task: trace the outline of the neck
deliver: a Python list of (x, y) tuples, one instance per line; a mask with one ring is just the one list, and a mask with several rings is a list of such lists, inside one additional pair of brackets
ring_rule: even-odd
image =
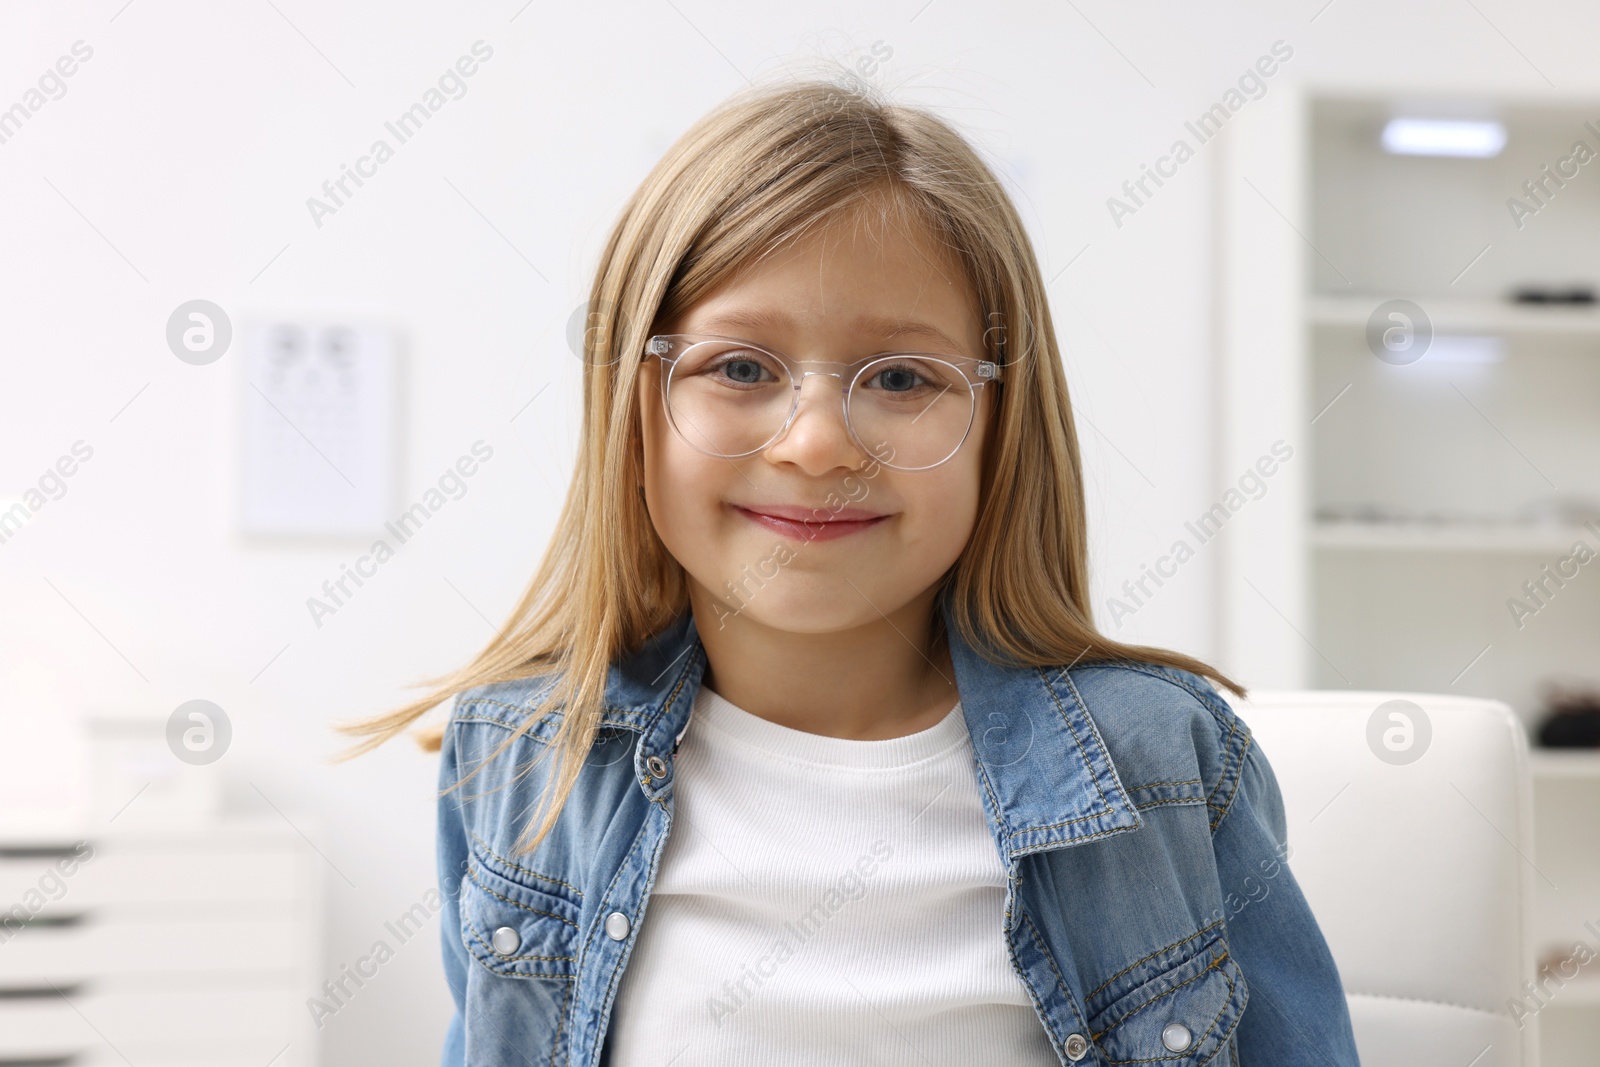
[(702, 683), (738, 707), (771, 722), (805, 732), (846, 739), (873, 740), (903, 736), (937, 725), (958, 701), (954, 672), (945, 642), (933, 643), (934, 596), (931, 590), (886, 616), (873, 609), (860, 624), (824, 632), (794, 632), (759, 622), (747, 612), (719, 619), (712, 594), (691, 581), (690, 599), (697, 629), (710, 663)]

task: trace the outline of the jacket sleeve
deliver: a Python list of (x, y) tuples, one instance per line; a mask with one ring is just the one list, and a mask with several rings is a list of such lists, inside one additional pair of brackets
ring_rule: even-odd
[(1235, 1036), (1241, 1067), (1345, 1067), (1359, 1063), (1348, 1007), (1337, 967), (1320, 929), (1287, 864), (1291, 855), (1280, 789), (1266, 756), (1248, 734), (1243, 734), (1243, 755), (1236, 788), (1212, 835), (1230, 950), (1244, 974), (1249, 998)]
[(461, 810), (462, 789), (446, 794), (444, 790), (455, 784), (459, 776), (453, 720), (446, 724), (441, 743), (439, 784), (440, 794), (437, 804), (437, 864), (441, 902), (440, 927), (444, 974), (454, 1000), (454, 1012), (445, 1037), (440, 1063), (442, 1067), (465, 1067), (465, 1020), (468, 954), (462, 941), (460, 913), (460, 887), (468, 856), (467, 845)]

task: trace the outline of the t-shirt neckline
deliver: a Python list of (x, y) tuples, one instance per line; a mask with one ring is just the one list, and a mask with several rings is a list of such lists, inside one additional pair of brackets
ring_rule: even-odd
[(817, 765), (882, 770), (902, 768), (930, 759), (967, 740), (967, 727), (959, 700), (936, 725), (901, 737), (866, 740), (835, 737), (807, 732), (775, 723), (737, 706), (702, 684), (691, 713), (691, 723), (697, 723), (777, 756)]

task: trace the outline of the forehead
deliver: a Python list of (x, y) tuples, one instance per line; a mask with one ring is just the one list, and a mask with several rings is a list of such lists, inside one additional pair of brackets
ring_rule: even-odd
[[(958, 355), (965, 346), (963, 342), (935, 324), (915, 317), (862, 313), (842, 324), (856, 337), (906, 348), (926, 348), (931, 351), (948, 351)], [(769, 336), (795, 336), (802, 332), (799, 318), (779, 308), (733, 305), (692, 317), (693, 329), (685, 332), (725, 334), (753, 340)]]
[(722, 333), (782, 345), (786, 340), (819, 339), (830, 343), (888, 345), (901, 348), (925, 348), (976, 356), (981, 350), (981, 322), (976, 297), (956, 256), (912, 211), (884, 209), (874, 204), (858, 207), (812, 227), (753, 260), (685, 310), (676, 327), (679, 332)]

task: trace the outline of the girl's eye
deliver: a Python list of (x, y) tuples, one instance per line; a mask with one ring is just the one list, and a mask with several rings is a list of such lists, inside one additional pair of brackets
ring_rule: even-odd
[(746, 350), (725, 351), (719, 352), (707, 352), (702, 358), (689, 360), (679, 370), (685, 377), (701, 377), (709, 381), (726, 386), (745, 387), (772, 383), (780, 380), (779, 376), (762, 355)]
[(902, 393), (912, 391), (923, 385), (932, 384), (920, 374), (915, 366), (908, 364), (901, 364), (886, 367), (878, 371), (864, 384), (871, 388), (876, 388), (889, 393)]
[(732, 381), (742, 384), (755, 384), (761, 381), (765, 369), (758, 361), (751, 359), (729, 359), (719, 365), (718, 370)]

